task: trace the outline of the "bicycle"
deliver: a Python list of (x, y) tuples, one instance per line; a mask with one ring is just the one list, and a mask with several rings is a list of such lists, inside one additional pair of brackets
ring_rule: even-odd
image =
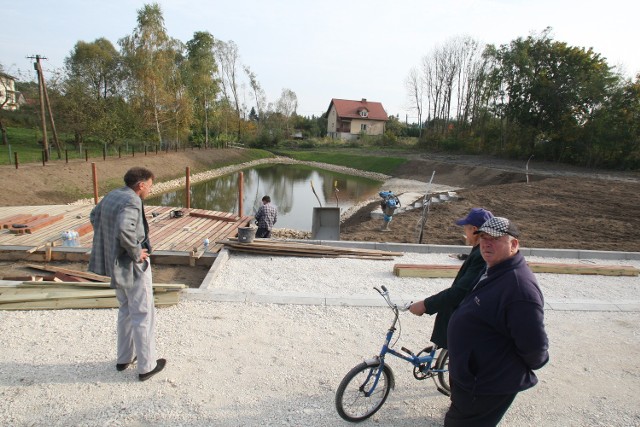
[(382, 285), (382, 291), (376, 287), (373, 287), (384, 299), (394, 313), (394, 319), (386, 334), (385, 340), (379, 354), (371, 359), (367, 359), (350, 370), (341, 381), (336, 392), (335, 403), (338, 414), (345, 420), (352, 422), (360, 422), (374, 415), (382, 406), (385, 402), (391, 389), (395, 387), (395, 381), (392, 369), (386, 362), (385, 357), (391, 355), (408, 362), (413, 366), (413, 374), (415, 379), (422, 380), (429, 378), (433, 379), (438, 391), (447, 396), (451, 395), (448, 371), (448, 353), (447, 349), (441, 349), (436, 359), (437, 347), (433, 344), (426, 347), (417, 354), (401, 346), (401, 352), (393, 349), (399, 338), (391, 343), (394, 334), (397, 330), (396, 326), (399, 322), (399, 312), (408, 310), (410, 304), (399, 306), (391, 301), (388, 290)]

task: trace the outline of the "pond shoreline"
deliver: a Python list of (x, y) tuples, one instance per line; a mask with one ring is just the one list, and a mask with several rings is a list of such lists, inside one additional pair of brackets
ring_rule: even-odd
[[(285, 157), (272, 157), (213, 169), (190, 176), (191, 185), (201, 182), (213, 179), (263, 164), (292, 164), (305, 165), (317, 168), (354, 176), (364, 177), (382, 182), (382, 187), (392, 177), (388, 175), (341, 166), (317, 162), (305, 161), (301, 161)], [(186, 185), (186, 177), (155, 183), (149, 196), (156, 196), (160, 194), (182, 188)], [(309, 239), (311, 236), (311, 232), (284, 228), (274, 228), (273, 233), (273, 237), (280, 238)], [(368, 204), (375, 199), (372, 198), (361, 202), (347, 209), (341, 216), (341, 221), (345, 220), (363, 206)], [(72, 205), (87, 204), (94, 204), (94, 198), (84, 198), (68, 204)]]

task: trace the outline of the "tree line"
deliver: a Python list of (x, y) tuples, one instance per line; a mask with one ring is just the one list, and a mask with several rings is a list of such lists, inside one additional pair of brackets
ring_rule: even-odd
[(547, 28), (540, 34), (516, 39), (503, 46), (482, 45), (470, 37), (455, 37), (423, 57), (420, 66), (410, 69), (405, 82), (409, 100), (418, 117), (417, 131), (422, 145), (435, 149), (495, 154), (526, 159), (534, 155), (537, 159), (567, 163), (590, 167), (608, 167), (634, 169), (640, 168), (640, 74), (631, 80), (616, 72), (602, 56), (592, 50), (569, 45), (551, 38), (551, 29)]
[[(147, 4), (137, 11), (137, 25), (131, 33), (118, 40), (118, 48), (105, 38), (99, 38), (92, 42), (78, 41), (64, 62), (64, 66), (48, 83), (57, 126), (73, 136), (71, 143), (77, 145), (91, 141), (98, 141), (110, 147), (140, 143), (178, 149), (186, 145), (222, 146), (232, 141), (268, 146), (291, 134), (292, 130), (301, 126), (314, 136), (321, 136), (320, 124), (315, 123), (319, 118), (304, 119), (297, 116), (297, 96), (293, 90), (284, 88), (279, 99), (269, 103), (255, 73), (248, 65), (242, 64), (238, 47), (233, 41), (218, 40), (208, 31), (196, 31), (186, 43), (171, 37), (167, 32), (161, 7), (157, 3)], [(21, 87), (27, 91), (38, 90), (32, 83)]]

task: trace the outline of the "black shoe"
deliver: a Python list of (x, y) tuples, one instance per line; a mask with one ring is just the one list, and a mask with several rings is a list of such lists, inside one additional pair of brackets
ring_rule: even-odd
[(166, 364), (166, 359), (159, 359), (158, 358), (156, 367), (151, 371), (147, 373), (143, 374), (139, 374), (139, 380), (141, 381), (145, 381), (153, 376), (163, 370)]
[(136, 361), (137, 357), (134, 357), (132, 361), (128, 363), (118, 364), (116, 366), (117, 371), (122, 371), (128, 368), (129, 366), (130, 365)]

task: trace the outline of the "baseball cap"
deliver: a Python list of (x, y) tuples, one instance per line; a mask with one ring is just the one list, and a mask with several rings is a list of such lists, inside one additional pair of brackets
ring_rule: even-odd
[(474, 234), (485, 233), (489, 234), (493, 237), (500, 237), (508, 234), (514, 237), (518, 238), (520, 233), (518, 228), (513, 222), (506, 218), (502, 217), (493, 217), (483, 224)]
[(493, 214), (489, 211), (482, 208), (472, 208), (467, 216), (467, 217), (459, 219), (454, 224), (461, 226), (469, 224), (478, 227), (482, 226), (489, 219), (493, 218)]

